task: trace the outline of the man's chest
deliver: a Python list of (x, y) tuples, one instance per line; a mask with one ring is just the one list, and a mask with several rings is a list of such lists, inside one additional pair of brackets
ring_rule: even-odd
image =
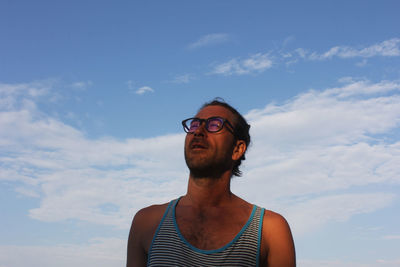
[(177, 212), (176, 220), (178, 228), (183, 237), (194, 247), (205, 250), (214, 250), (223, 247), (234, 239), (245, 225), (248, 218), (239, 215), (232, 217), (231, 212), (226, 212), (222, 211), (202, 212), (188, 212), (190, 211), (182, 212)]

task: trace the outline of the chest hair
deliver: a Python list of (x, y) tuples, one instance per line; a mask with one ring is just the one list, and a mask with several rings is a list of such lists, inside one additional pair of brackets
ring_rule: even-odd
[(177, 210), (177, 223), (180, 231), (184, 237), (189, 243), (197, 248), (207, 250), (218, 249), (229, 243), (240, 231), (247, 221), (248, 217), (247, 213), (243, 212), (234, 212), (224, 209), (194, 210), (187, 208), (183, 208), (178, 212)]

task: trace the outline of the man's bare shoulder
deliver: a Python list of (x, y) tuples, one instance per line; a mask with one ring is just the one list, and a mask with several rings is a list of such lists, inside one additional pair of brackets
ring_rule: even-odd
[(263, 221), (262, 234), (262, 245), (264, 256), (268, 266), (295, 266), (295, 251), (293, 239), (290, 228), (288, 223), (284, 217), (278, 213), (269, 210), (265, 210)]
[(135, 215), (133, 219), (133, 226), (138, 230), (142, 231), (147, 228), (153, 228), (155, 224), (157, 226), (158, 226), (164, 214), (169, 203), (166, 203), (162, 204), (157, 204), (146, 207), (139, 210)]
[(280, 214), (270, 210), (265, 210), (263, 221), (263, 229), (262, 229), (264, 240), (269, 240), (270, 242), (268, 243), (275, 243), (280, 240), (285, 239), (286, 239), (286, 241), (290, 240), (291, 242), (292, 238), (291, 231), (288, 223), (286, 219), (281, 215)]
[(267, 224), (275, 226), (282, 226), (287, 225), (288, 227), (288, 224), (285, 218), (280, 214), (276, 212), (269, 210), (266, 209), (264, 213), (263, 224)]
[(167, 207), (168, 203), (158, 205), (153, 205), (142, 209), (137, 212), (133, 219), (128, 240), (127, 251), (127, 266), (129, 267), (146, 266), (147, 256), (151, 241), (156, 230), (158, 226)]

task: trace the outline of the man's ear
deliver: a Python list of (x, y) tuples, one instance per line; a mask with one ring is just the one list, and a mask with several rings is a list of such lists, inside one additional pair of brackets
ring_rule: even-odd
[(245, 141), (241, 140), (237, 140), (236, 143), (236, 144), (233, 150), (232, 156), (232, 160), (236, 161), (239, 160), (246, 151), (247, 147)]

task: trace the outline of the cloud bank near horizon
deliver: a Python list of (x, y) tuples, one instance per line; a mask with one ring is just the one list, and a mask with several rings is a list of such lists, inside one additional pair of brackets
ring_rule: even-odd
[[(302, 94), (283, 104), (269, 104), (263, 109), (252, 110), (245, 115), (252, 125), (251, 131), (253, 142), (244, 165), (244, 178), (235, 178), (233, 185), (235, 191), (246, 198), (268, 208), (280, 210), (291, 219), (296, 233), (303, 234), (318, 226), (322, 226), (329, 220), (346, 220), (355, 214), (371, 212), (389, 205), (397, 196), (386, 192), (368, 192), (355, 194), (345, 191), (352, 187), (362, 187), (371, 184), (400, 184), (400, 140), (390, 140), (390, 135), (399, 128), (400, 120), (400, 85), (394, 81), (384, 81), (373, 83), (363, 80), (356, 81), (349, 79), (343, 86), (319, 91), (312, 90)], [(29, 211), (29, 216), (38, 220), (51, 222), (75, 219), (125, 229), (129, 227), (132, 214), (140, 208), (149, 204), (167, 201), (185, 193), (187, 172), (183, 157), (183, 133), (142, 139), (132, 138), (121, 140), (110, 137), (90, 139), (82, 132), (39, 110), (35, 103), (38, 99), (51, 96), (51, 85), (36, 83), (32, 84), (1, 84), (0, 91), (3, 100), (0, 107), (1, 180), (13, 183), (18, 194), (40, 199), (41, 205)], [(336, 211), (344, 204), (336, 199), (347, 199), (350, 204), (348, 211), (341, 215)], [(302, 217), (308, 205), (316, 208), (308, 209), (310, 218), (321, 217), (312, 224)]]

